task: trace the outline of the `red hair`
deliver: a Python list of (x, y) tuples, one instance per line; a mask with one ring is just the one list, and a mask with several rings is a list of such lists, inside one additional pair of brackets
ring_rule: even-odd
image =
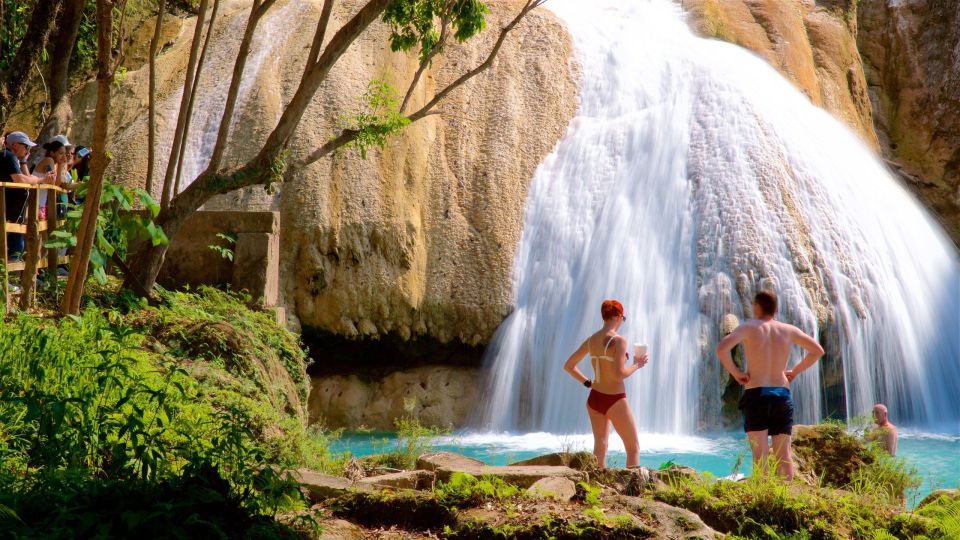
[(622, 305), (619, 301), (611, 299), (603, 301), (601, 308), (601, 313), (603, 320), (607, 320), (624, 315), (624, 309)]

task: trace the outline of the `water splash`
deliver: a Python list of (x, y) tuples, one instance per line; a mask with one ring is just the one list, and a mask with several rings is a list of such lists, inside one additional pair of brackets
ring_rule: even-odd
[(696, 37), (689, 31), (678, 8), (667, 0), (554, 0), (548, 5), (569, 25), (582, 73), (580, 106), (563, 140), (537, 171), (528, 197), (524, 228), (515, 263), (516, 309), (499, 329), (489, 349), (484, 428), (573, 432), (586, 427), (585, 392), (560, 369), (564, 360), (599, 324), (599, 304), (607, 296), (623, 300), (630, 318), (621, 331), (629, 340), (649, 343), (652, 361), (627, 382), (628, 396), (642, 430), (675, 434), (719, 427), (722, 390), (720, 369), (712, 353), (725, 314), (745, 318), (751, 295), (762, 286), (775, 286), (781, 297), (780, 317), (821, 338), (830, 358), (800, 377), (793, 387), (800, 421), (814, 421), (838, 408), (841, 414), (860, 415), (877, 400), (886, 402), (897, 420), (957, 431), (960, 415), (953, 401), (960, 384), (960, 265), (953, 247), (920, 206), (846, 127), (816, 107), (761, 59), (733, 45)]

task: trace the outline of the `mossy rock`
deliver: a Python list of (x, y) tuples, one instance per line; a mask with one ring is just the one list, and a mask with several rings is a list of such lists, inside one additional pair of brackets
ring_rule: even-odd
[(560, 452), (543, 455), (513, 463), (510, 465), (519, 466), (537, 466), (541, 465), (552, 466), (566, 466), (576, 470), (587, 471), (591, 471), (597, 469), (598, 465), (596, 458), (592, 453), (584, 451), (576, 452)]
[(838, 488), (844, 488), (850, 484), (858, 470), (865, 465), (873, 463), (875, 459), (870, 450), (862, 440), (848, 433), (844, 425), (829, 423), (812, 426), (799, 425), (794, 427), (792, 446), (797, 476), (813, 486), (821, 481), (823, 485)]
[(420, 531), (439, 530), (456, 524), (456, 512), (438, 502), (431, 494), (409, 491), (397, 492), (355, 492), (338, 498), (331, 507), (334, 515), (365, 527), (395, 527), (403, 529)]

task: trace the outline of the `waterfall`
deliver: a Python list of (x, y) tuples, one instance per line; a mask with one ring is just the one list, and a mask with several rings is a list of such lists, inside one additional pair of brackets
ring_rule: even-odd
[(749, 317), (752, 294), (761, 287), (775, 287), (781, 299), (779, 317), (818, 337), (829, 353), (819, 366), (802, 374), (792, 385), (800, 422), (811, 422), (830, 414), (864, 415), (876, 400), (888, 403), (893, 421), (957, 432), (960, 414), (952, 403), (960, 386), (960, 264), (953, 246), (924, 210), (850, 130), (814, 105), (764, 61), (737, 46), (694, 36), (678, 7), (668, 0), (552, 0), (547, 6), (569, 25), (581, 74), (579, 109), (563, 139), (536, 171), (527, 200), (524, 226), (514, 265), (515, 310), (499, 328), (487, 353), (483, 427), (499, 430), (542, 430), (561, 433), (588, 431), (584, 389), (561, 370), (564, 361), (600, 324), (599, 306), (604, 297), (622, 300), (629, 318), (620, 331), (629, 341), (650, 344), (650, 363), (627, 381), (628, 399), (643, 432), (680, 433), (720, 428), (723, 378), (713, 351), (726, 316)]
[[(183, 167), (178, 191), (183, 191), (208, 165), (215, 145), (238, 51), (248, 19), (249, 7), (243, 7), (233, 12), (219, 15), (213, 26), (214, 34), (200, 79), (187, 139)], [(258, 97), (253, 91), (256, 81), (268, 78), (280, 80), (280, 73), (275, 59), (280, 58), (291, 35), (290, 28), (291, 21), (299, 21), (312, 3), (298, 0), (292, 0), (272, 8), (258, 25), (240, 84), (229, 137), (265, 135), (248, 132), (237, 122), (252, 100)], [(182, 85), (180, 90), (170, 95), (158, 105), (158, 112), (164, 116), (158, 136), (156, 163), (161, 179), (169, 157), (183, 90)], [(273, 120), (272, 127), (279, 119), (279, 109)]]

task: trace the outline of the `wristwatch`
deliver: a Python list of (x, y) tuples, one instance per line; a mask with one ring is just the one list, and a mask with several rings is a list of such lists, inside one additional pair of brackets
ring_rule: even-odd
[(591, 388), (592, 386), (592, 381), (588, 379), (584, 381), (583, 384), (586, 388)]

